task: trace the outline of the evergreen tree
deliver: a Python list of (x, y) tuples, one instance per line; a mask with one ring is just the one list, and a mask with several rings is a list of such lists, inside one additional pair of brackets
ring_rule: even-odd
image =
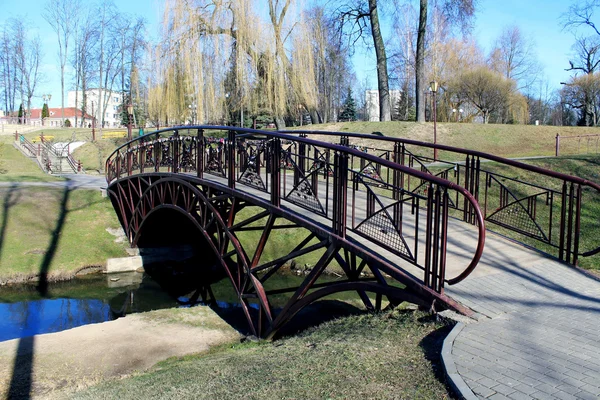
[(352, 90), (348, 87), (348, 93), (343, 105), (343, 110), (339, 118), (340, 121), (356, 121), (356, 108), (355, 101), (352, 95)]
[(400, 121), (411, 121), (415, 120), (416, 116), (416, 111), (414, 105), (414, 97), (409, 95), (408, 88), (404, 88), (400, 91), (400, 95), (395, 105), (393, 112), (393, 120)]
[(47, 103), (44, 103), (42, 110), (41, 116), (43, 121), (47, 118), (49, 117), (49, 111)]
[(23, 119), (24, 113), (23, 104), (21, 104), (19, 108), (18, 115), (19, 123), (24, 123), (24, 117)]

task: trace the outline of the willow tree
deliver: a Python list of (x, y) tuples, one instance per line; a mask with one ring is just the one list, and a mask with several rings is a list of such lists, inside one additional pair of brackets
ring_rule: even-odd
[[(316, 101), (312, 54), (307, 48), (306, 40), (299, 39), (306, 34), (301, 13), (293, 7), (293, 0), (214, 0), (169, 0), (166, 5), (163, 22), (164, 36), (161, 46), (164, 50), (158, 64), (158, 68), (167, 69), (176, 61), (184, 75), (185, 96), (173, 98), (171, 91), (151, 91), (155, 95), (162, 93), (170, 95), (162, 101), (189, 102), (185, 107), (195, 104), (198, 119), (210, 122), (220, 122), (227, 113), (228, 98), (235, 96), (239, 105), (251, 113), (257, 114), (260, 108), (268, 109), (279, 128), (285, 125), (285, 116), (302, 106), (310, 110), (315, 108)], [(163, 74), (163, 85), (168, 88), (179, 85), (172, 74)], [(264, 15), (258, 14), (255, 10), (265, 10)], [(234, 85), (225, 84), (233, 79)]]
[[(426, 54), (426, 36), (428, 29), (428, 0), (419, 0), (419, 18), (417, 34), (415, 69), (416, 109), (416, 117), (418, 122), (425, 122), (425, 101), (424, 92), (427, 87), (425, 62)], [(468, 28), (470, 20), (473, 16), (477, 0), (444, 0), (440, 3), (434, 3), (441, 11), (446, 18), (459, 26), (464, 30)]]

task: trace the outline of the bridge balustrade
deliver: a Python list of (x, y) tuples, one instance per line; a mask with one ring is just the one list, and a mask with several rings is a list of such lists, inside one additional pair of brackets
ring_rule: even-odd
[[(328, 225), (332, 234), (343, 240), (351, 238), (373, 248), (374, 244), (422, 271), (420, 279), (424, 285), (439, 293), (443, 293), (444, 284), (457, 284), (472, 272), (481, 256), (484, 244), (485, 230), (483, 218), (477, 202), (468, 190), (445, 179), (398, 163), (398, 158), (376, 155), (350, 146), (348, 142), (333, 144), (280, 133), (226, 127), (205, 126), (201, 127), (179, 127), (147, 134), (120, 147), (106, 161), (106, 174), (108, 183), (134, 175), (148, 173), (165, 173), (193, 175), (198, 178), (216, 180), (232, 189), (253, 193), (265, 193), (272, 205), (280, 207), (283, 201), (321, 223)], [(448, 222), (451, 209), (455, 207), (459, 200), (469, 210), (470, 220), (475, 226), (470, 258), (449, 278), (446, 269), (446, 256), (448, 244)], [(414, 190), (414, 182), (419, 182), (419, 190)], [(403, 182), (413, 182), (408, 187)]]
[[(285, 131), (285, 133), (303, 136), (315, 136), (372, 154), (382, 159), (392, 160), (401, 165), (420, 170), (424, 173), (446, 179), (469, 190), (480, 205), (488, 228), (510, 238), (557, 257), (565, 262), (577, 265), (581, 256), (588, 257), (600, 253), (600, 241), (594, 233), (598, 225), (597, 207), (600, 202), (600, 185), (587, 180), (486, 153), (406, 139), (384, 137), (362, 134), (315, 131)], [(449, 200), (450, 215), (470, 223), (477, 223), (476, 211), (470, 202), (459, 199), (459, 193)], [(394, 182), (406, 192), (423, 194), (427, 189), (427, 181), (407, 175)], [(351, 156), (350, 163), (365, 169), (364, 159), (355, 160)], [(440, 155), (436, 160), (432, 155), (436, 147)], [(386, 180), (390, 180), (390, 171), (385, 170)], [(583, 222), (582, 215), (587, 215)]]

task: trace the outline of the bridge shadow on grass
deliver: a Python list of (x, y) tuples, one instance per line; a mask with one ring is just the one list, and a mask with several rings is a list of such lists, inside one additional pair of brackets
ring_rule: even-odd
[[(425, 357), (430, 363), (434, 374), (437, 380), (444, 383), (448, 388), (448, 392), (453, 400), (455, 397), (452, 390), (447, 385), (445, 371), (440, 357), (444, 340), (450, 332), (454, 325), (445, 325), (426, 335), (419, 343)], [(427, 315), (418, 319), (419, 322), (424, 323), (430, 323), (436, 320), (436, 315)]]

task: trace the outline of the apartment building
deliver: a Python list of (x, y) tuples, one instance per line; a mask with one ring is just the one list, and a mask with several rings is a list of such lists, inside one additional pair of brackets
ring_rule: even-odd
[[(123, 102), (123, 93), (112, 91), (102, 90), (102, 94), (106, 107), (103, 117), (100, 105), (100, 90), (96, 88), (86, 90), (86, 104), (85, 109), (88, 114), (95, 116), (97, 127), (100, 127), (103, 122), (105, 128), (113, 128), (122, 126), (121, 122), (121, 109)], [(67, 103), (69, 107), (74, 107), (83, 108), (83, 91), (69, 91), (67, 97)], [(77, 99), (78, 105), (75, 104), (75, 99), (77, 95)]]

